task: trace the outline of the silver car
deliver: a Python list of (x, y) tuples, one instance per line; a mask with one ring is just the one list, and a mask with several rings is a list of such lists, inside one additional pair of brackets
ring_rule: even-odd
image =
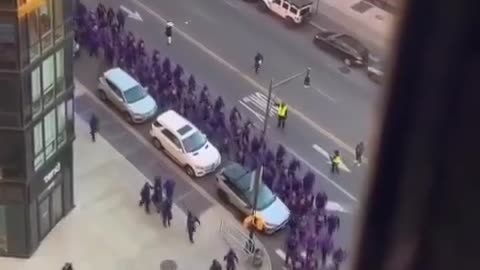
[[(254, 202), (254, 192), (252, 183), (253, 179), (256, 175), (254, 171), (249, 171), (239, 164), (231, 162), (216, 175), (217, 190), (220, 198), (234, 206), (244, 214), (249, 215), (251, 214)], [(290, 215), (290, 211), (286, 205), (262, 182), (259, 187), (257, 204), (256, 215), (264, 220), (265, 224), (264, 233), (271, 234), (283, 228), (288, 222)]]
[(114, 68), (107, 71), (99, 78), (98, 93), (100, 98), (105, 101), (109, 101), (123, 113), (129, 123), (142, 123), (154, 116), (157, 110), (157, 105), (155, 101), (148, 93), (148, 91), (126, 72), (119, 68)]

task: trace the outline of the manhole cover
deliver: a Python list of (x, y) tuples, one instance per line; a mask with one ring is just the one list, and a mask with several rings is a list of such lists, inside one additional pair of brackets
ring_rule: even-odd
[(339, 66), (339, 71), (344, 74), (346, 74), (350, 73), (350, 68), (346, 66), (341, 66), (340, 68)]
[(351, 6), (352, 9), (358, 12), (363, 14), (364, 13), (373, 7), (372, 6), (372, 5), (366, 2), (362, 1), (359, 2)]
[(178, 267), (177, 266), (176, 262), (172, 260), (165, 260), (161, 262), (160, 266), (160, 270), (177, 270)]

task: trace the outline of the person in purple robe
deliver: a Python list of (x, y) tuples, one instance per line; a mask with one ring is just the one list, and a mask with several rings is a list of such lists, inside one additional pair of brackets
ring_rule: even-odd
[(146, 57), (146, 52), (145, 43), (143, 39), (141, 39), (137, 42), (136, 55), (137, 53), (137, 58), (141, 58)]
[(296, 252), (298, 253), (292, 258), (291, 269), (294, 270), (304, 270), (305, 262), (304, 258), (301, 256), (300, 252)]
[(184, 71), (183, 67), (179, 64), (177, 64), (173, 72), (174, 79), (179, 80), (180, 80), (184, 73)]
[(288, 239), (287, 237), (286, 246), (285, 259), (284, 264), (287, 265), (293, 260), (293, 258), (297, 253), (297, 249), (299, 244), (296, 236), (294, 233), (290, 233)]
[(325, 236), (320, 240), (320, 244), (321, 262), (322, 266), (325, 267), (327, 256), (332, 253), (333, 247), (333, 241), (331, 237), (329, 236)]
[(242, 131), (242, 144), (246, 145), (247, 147), (250, 143), (250, 137), (251, 129), (253, 126), (252, 122), (248, 119), (244, 124)]
[(230, 112), (229, 119), (230, 125), (232, 130), (238, 126), (240, 121), (242, 120), (241, 114), (240, 113), (236, 107), (237, 106), (233, 106)]
[(235, 154), (235, 161), (243, 166), (245, 165), (246, 157), (243, 149), (242, 148), (238, 148)]
[(223, 111), (224, 106), (225, 106), (222, 96), (218, 96), (214, 104), (214, 110), (215, 112), (219, 112)]
[(251, 141), (251, 146), (250, 148), (253, 155), (258, 156), (259, 154), (260, 145), (257, 136), (254, 136)]
[(315, 232), (318, 236), (324, 227), (326, 223), (326, 216), (324, 212), (325, 211), (316, 211), (314, 215)]
[(310, 193), (312, 192), (315, 180), (315, 175), (310, 171), (308, 171), (303, 178), (302, 183), (303, 181), (303, 188), (306, 193)]
[(161, 57), (160, 59), (160, 52), (156, 49), (155, 49), (152, 54), (152, 60), (151, 58), (152, 66), (155, 66), (160, 64)]
[(119, 25), (120, 30), (123, 31), (125, 28), (125, 15), (121, 9), (120, 8), (117, 12), (116, 17), (117, 17), (117, 21)]
[(328, 197), (326, 193), (320, 191), (320, 192), (317, 193), (315, 200), (315, 206), (317, 210), (324, 210), (328, 200)]
[(96, 25), (94, 25), (90, 33), (89, 55), (92, 56), (98, 57), (98, 51), (100, 43), (99, 37), (98, 34), (98, 26)]
[(328, 233), (330, 236), (334, 234), (333, 233), (339, 229), (340, 225), (340, 220), (338, 216), (334, 214), (330, 214), (327, 218), (327, 229)]
[(165, 74), (170, 74), (170, 76), (172, 72), (171, 69), (171, 63), (169, 58), (167, 57), (166, 56), (162, 64), (162, 69)]
[(209, 90), (207, 85), (204, 85), (202, 89), (200, 94), (200, 98), (199, 102), (202, 104), (203, 103), (207, 104), (210, 103), (209, 98), (210, 94), (209, 96)]
[(297, 170), (299, 170), (301, 165), (300, 166), (300, 162), (295, 158), (294, 158), (289, 162), (288, 169), (288, 176), (292, 178), (294, 178), (296, 175)]
[(194, 93), (196, 89), (196, 82), (195, 78), (193, 74), (192, 73), (189, 77), (188, 82), (188, 92), (190, 93)]
[(165, 193), (167, 201), (168, 200), (173, 201), (173, 197), (175, 186), (175, 182), (173, 180), (169, 179), (165, 181), (164, 186)]
[(342, 249), (341, 248), (337, 248), (337, 249), (333, 251), (332, 260), (333, 260), (334, 270), (339, 270), (340, 264), (344, 262), (345, 261), (347, 256), (346, 252)]
[(282, 164), (283, 166), (285, 155), (286, 157), (286, 150), (284, 146), (280, 144), (279, 145), (277, 148), (275, 157), (277, 166), (277, 168), (280, 168)]
[(106, 43), (104, 49), (105, 58), (106, 62), (109, 67), (113, 67), (114, 63), (114, 51), (113, 47), (110, 43)]
[(316, 258), (312, 256), (307, 256), (305, 263), (305, 265), (304, 269), (307, 270), (317, 270), (318, 268), (318, 262)]
[(97, 17), (99, 20), (103, 20), (106, 14), (106, 10), (105, 6), (101, 3), (100, 2), (97, 6), (96, 11)]
[(275, 157), (273, 153), (270, 149), (267, 149), (265, 152), (264, 159), (264, 163), (265, 165), (269, 165), (274, 166), (274, 163)]
[(271, 189), (273, 185), (274, 178), (270, 170), (268, 169), (264, 169), (263, 177), (262, 178), (265, 185)]
[(115, 18), (115, 14), (114, 10), (110, 7), (109, 7), (106, 14), (107, 20), (108, 25), (112, 26)]
[(306, 257), (312, 257), (314, 253), (317, 248), (317, 238), (315, 234), (310, 234), (307, 239), (306, 242)]

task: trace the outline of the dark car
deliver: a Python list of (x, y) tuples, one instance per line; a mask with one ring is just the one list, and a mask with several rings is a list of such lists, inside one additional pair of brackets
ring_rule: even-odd
[(332, 53), (336, 56), (340, 58), (348, 66), (364, 66), (368, 63), (369, 51), (363, 44), (354, 38), (348, 35), (334, 32), (330, 31), (323, 31), (314, 36), (314, 44), (323, 49)]

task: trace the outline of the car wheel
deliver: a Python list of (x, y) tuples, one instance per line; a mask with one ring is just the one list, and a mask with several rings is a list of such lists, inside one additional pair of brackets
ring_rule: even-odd
[(161, 143), (157, 138), (153, 137), (153, 143), (154, 147), (158, 149), (159, 150), (163, 150), (163, 147)]
[(99, 98), (103, 101), (107, 101), (107, 97), (105, 93), (102, 89), (98, 89), (98, 94)]
[(133, 117), (129, 114), (131, 113), (126, 112), (125, 115), (125, 117), (128, 123), (130, 124), (134, 124)]
[(267, 10), (269, 10), (267, 5), (261, 0), (258, 4), (257, 9), (258, 7), (258, 10), (265, 13), (269, 11)]
[(350, 59), (349, 58), (345, 58), (344, 61), (345, 65), (349, 67), (353, 64), (352, 63)]
[(225, 191), (221, 190), (222, 189), (217, 189), (217, 192), (219, 199), (226, 203), (229, 203), (229, 199), (228, 196)]
[(196, 177), (195, 173), (191, 166), (187, 165), (185, 167), (185, 171), (187, 174), (188, 175), (193, 178)]

